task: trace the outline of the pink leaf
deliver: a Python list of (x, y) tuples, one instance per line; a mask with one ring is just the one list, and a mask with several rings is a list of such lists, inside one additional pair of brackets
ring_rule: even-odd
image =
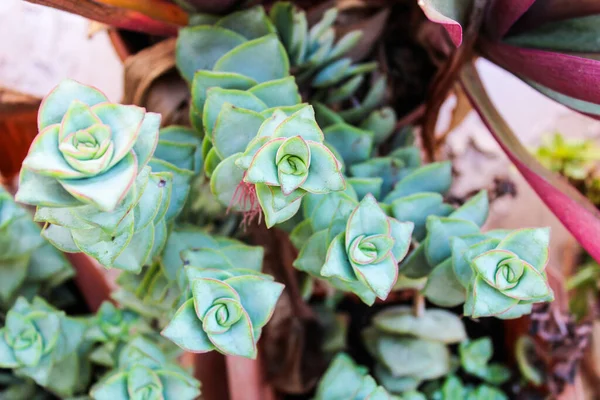
[(537, 0), (493, 0), (487, 11), (485, 23), (485, 30), (491, 39), (498, 40), (507, 34), (509, 30), (532, 5)]
[(533, 80), (553, 90), (574, 98), (589, 102), (600, 104), (600, 61), (593, 59), (579, 56), (541, 50), (520, 48), (497, 42), (482, 40), (481, 47), (487, 58), (514, 74)]
[(463, 38), (463, 27), (468, 21), (469, 12), (472, 6), (473, 0), (419, 0), (418, 3), (428, 19), (444, 26), (455, 46), (460, 46)]
[(474, 65), (470, 62), (461, 70), (460, 81), (473, 106), (498, 143), (523, 176), (544, 202), (562, 223), (573, 235), (595, 260), (600, 261), (600, 212), (579, 192), (567, 183), (565, 179), (545, 169), (523, 146), (492, 104), (487, 94)]

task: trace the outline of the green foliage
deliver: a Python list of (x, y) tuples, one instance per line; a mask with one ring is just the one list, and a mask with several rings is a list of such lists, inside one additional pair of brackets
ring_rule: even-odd
[(487, 336), (473, 341), (469, 340), (460, 343), (459, 350), (461, 365), (466, 372), (479, 378), (490, 384), (499, 385), (505, 383), (510, 377), (510, 371), (505, 367), (496, 363), (489, 363), (493, 353), (492, 341)]
[(466, 333), (461, 320), (456, 315), (441, 309), (432, 309), (426, 310), (419, 316), (414, 316), (410, 307), (397, 306), (386, 309), (375, 316), (372, 325), (363, 330), (363, 338), (366, 348), (377, 361), (375, 369), (375, 375), (379, 382), (391, 392), (399, 394), (416, 389), (423, 381), (432, 380), (445, 376), (452, 370), (452, 360), (448, 345), (466, 340)]
[(563, 135), (556, 133), (553, 136), (545, 138), (544, 143), (537, 148), (535, 154), (539, 161), (547, 168), (553, 171), (558, 172), (570, 178), (577, 179), (585, 179), (592, 170), (596, 162), (600, 161), (600, 148), (591, 140), (565, 139)]
[(153, 343), (141, 337), (137, 337), (127, 344), (120, 354), (117, 368), (109, 373), (91, 389), (90, 396), (95, 400), (116, 400), (153, 399), (158, 398), (168, 400), (193, 400), (200, 394), (200, 383), (188, 375), (185, 371), (175, 364), (170, 363), (160, 349)]
[(368, 369), (355, 363), (346, 353), (339, 353), (333, 360), (318, 385), (316, 394), (314, 400), (348, 399), (363, 400), (398, 400), (399, 398), (388, 393), (382, 386), (378, 386), (374, 379), (368, 373)]
[(23, 298), (19, 298), (6, 316), (6, 324), (0, 331), (0, 367), (14, 369), (16, 375), (31, 378), (39, 385), (62, 397), (67, 397), (72, 395), (81, 388), (86, 386), (88, 379), (85, 365), (81, 365), (79, 352), (83, 343), (84, 335), (87, 325), (85, 321), (67, 317), (64, 312), (56, 310), (40, 298), (35, 297), (31, 303)]
[(56, 287), (72, 276), (74, 272), (63, 255), (56, 250), (40, 236), (40, 229), (32, 220), (27, 211), (16, 204), (7, 192), (0, 188), (0, 307), (7, 310), (14, 302), (17, 297), (21, 295), (31, 298), (37, 293), (48, 293), (50, 289)]

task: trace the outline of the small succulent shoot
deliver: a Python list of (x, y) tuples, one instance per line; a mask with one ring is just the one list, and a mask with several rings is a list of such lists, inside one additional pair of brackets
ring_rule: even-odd
[(85, 384), (85, 376), (79, 377), (78, 360), (78, 348), (82, 342), (86, 327), (85, 323), (65, 316), (64, 312), (56, 310), (40, 298), (35, 297), (31, 303), (21, 297), (7, 313), (5, 326), (0, 329), (0, 367), (14, 369), (17, 374), (31, 378), (39, 385), (62, 397), (71, 397), (79, 383)]
[(34, 141), (23, 163), (17, 200), (37, 207), (35, 221), (47, 223), (42, 233), (55, 247), (67, 252), (85, 252), (103, 265), (138, 272), (145, 263), (159, 253), (166, 237), (166, 224), (164, 220), (169, 206), (174, 174), (170, 172), (152, 172), (148, 165), (158, 143), (160, 115), (146, 112), (143, 108), (110, 103), (106, 97), (96, 89), (70, 80), (64, 80), (44, 99), (38, 113), (39, 134)]
[(400, 222), (386, 215), (372, 195), (367, 195), (350, 214), (345, 230), (334, 237), (329, 247), (326, 260), (320, 272), (323, 277), (334, 277), (354, 285), (359, 284), (364, 285), (376, 296), (382, 299), (386, 298), (396, 282), (398, 275), (398, 262), (403, 259), (409, 249), (413, 224), (409, 222)]
[(222, 271), (215, 275), (213, 270), (206, 270), (203, 277), (194, 276), (190, 281), (192, 297), (181, 306), (171, 321), (161, 333), (186, 351), (200, 353), (216, 350), (224, 354), (241, 356), (254, 359), (257, 354), (257, 343), (263, 326), (268, 322), (274, 310), (275, 305), (283, 289), (283, 285), (259, 275), (237, 275)]
[(59, 285), (74, 275), (74, 270), (63, 255), (55, 249), (40, 236), (40, 227), (33, 222), (31, 216), (26, 210), (15, 203), (11, 195), (0, 187), (0, 283), (0, 307), (8, 310), (18, 296), (34, 287), (39, 289), (39, 292), (44, 292)]
[(552, 301), (554, 297), (545, 273), (548, 257), (549, 229), (522, 229), (509, 234), (493, 248), (475, 256), (470, 259), (472, 273), (467, 292), (467, 298), (464, 308), (465, 314), (474, 318), (490, 316), (495, 316), (501, 318), (515, 318), (530, 312), (533, 303)]
[(159, 347), (147, 339), (139, 336), (126, 345), (119, 355), (118, 368), (109, 372), (106, 376), (94, 385), (90, 393), (91, 398), (95, 400), (133, 400), (138, 399), (191, 400), (196, 398), (200, 393), (200, 383), (176, 364), (170, 363)]
[(506, 367), (498, 363), (490, 363), (493, 353), (493, 345), (489, 337), (485, 337), (474, 340), (467, 340), (460, 343), (459, 348), (459, 354), (462, 368), (468, 373), (481, 379), (488, 383), (495, 385), (500, 385), (506, 382), (510, 377), (510, 370)]
[(375, 380), (369, 375), (366, 367), (358, 365), (345, 353), (339, 353), (332, 361), (327, 370), (319, 382), (314, 400), (343, 399), (370, 400), (399, 400), (399, 398), (392, 395), (381, 386), (378, 386)]

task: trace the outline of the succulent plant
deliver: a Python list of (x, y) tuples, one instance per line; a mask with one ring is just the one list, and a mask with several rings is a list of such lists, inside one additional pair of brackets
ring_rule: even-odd
[(344, 399), (367, 400), (397, 400), (399, 398), (388, 393), (382, 386), (378, 386), (376, 382), (371, 376), (367, 374), (368, 370), (367, 368), (356, 364), (346, 353), (339, 353), (333, 360), (318, 385), (316, 394), (314, 400)]
[(108, 373), (102, 380), (95, 384), (90, 393), (91, 398), (95, 400), (107, 400), (150, 399), (159, 398), (167, 400), (175, 399), (188, 400), (195, 399), (200, 393), (200, 383), (190, 376), (183, 369), (169, 361), (160, 348), (150, 341), (141, 337), (137, 337), (127, 344), (120, 354), (118, 362), (118, 368)]
[(6, 325), (0, 329), (0, 367), (14, 369), (18, 375), (31, 378), (39, 385), (62, 397), (69, 397), (78, 389), (86, 386), (87, 379), (84, 366), (80, 365), (78, 352), (83, 340), (84, 331), (87, 327), (86, 322), (65, 316), (64, 312), (56, 310), (40, 298), (35, 297), (31, 303), (20, 297), (6, 315)]
[(493, 353), (493, 346), (490, 337), (483, 337), (475, 340), (467, 340), (460, 343), (459, 348), (459, 354), (462, 368), (469, 374), (477, 377), (490, 384), (497, 385), (505, 383), (510, 377), (510, 370), (503, 365), (498, 363), (490, 363)]
[(440, 309), (427, 309), (419, 316), (414, 316), (412, 308), (404, 306), (393, 306), (386, 309), (375, 315), (372, 325), (363, 331), (363, 338), (365, 345), (371, 354), (377, 361), (375, 369), (375, 375), (379, 382), (391, 392), (398, 394), (415, 390), (423, 381), (436, 379), (449, 373), (452, 367), (451, 356), (448, 345), (461, 342), (467, 338), (464, 326), (460, 318), (451, 312)]
[(492, 240), (475, 248), (471, 247), (463, 257), (469, 260), (472, 271), (472, 275), (467, 290), (467, 297), (464, 309), (465, 315), (469, 315), (475, 318), (485, 316), (497, 316), (503, 318), (514, 318), (531, 312), (532, 303), (552, 301), (554, 297), (544, 272), (548, 258), (549, 229), (522, 229), (511, 233), (498, 242)]
[(95, 258), (104, 266), (136, 271), (159, 252), (166, 237), (165, 214), (169, 205), (173, 177), (171, 173), (153, 173), (147, 165), (157, 145), (160, 116), (135, 106), (126, 106), (110, 103), (102, 93), (95, 89), (66, 79), (44, 99), (38, 114), (39, 134), (34, 141), (23, 164), (16, 200), (37, 206), (35, 220), (47, 223), (42, 233), (53, 245), (66, 252), (83, 252)]
[(263, 275), (249, 274), (244, 270), (231, 270), (227, 271), (209, 268), (198, 268), (188, 267), (187, 271), (192, 297), (183, 304), (161, 334), (187, 351), (196, 352), (207, 352), (215, 349), (225, 354), (255, 358), (257, 354), (256, 343), (260, 336), (262, 328), (270, 318), (284, 286)]
[(46, 292), (50, 289), (57, 286), (73, 275), (74, 271), (63, 255), (58, 252), (40, 236), (40, 229), (32, 220), (27, 211), (16, 204), (10, 195), (4, 189), (0, 188), (0, 303), (4, 309), (8, 309), (20, 294), (28, 294), (42, 291)]
[(92, 362), (109, 367), (114, 367), (117, 361), (117, 357), (121, 349), (129, 340), (141, 334), (151, 333), (153, 330), (136, 314), (128, 310), (122, 310), (116, 307), (110, 302), (104, 301), (98, 310), (95, 317), (85, 335), (85, 339), (101, 344), (90, 353), (89, 357)]

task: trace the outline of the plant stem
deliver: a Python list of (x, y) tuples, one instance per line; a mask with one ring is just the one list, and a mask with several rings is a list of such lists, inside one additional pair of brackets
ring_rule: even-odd
[(424, 295), (420, 292), (416, 290), (413, 299), (413, 315), (418, 318), (422, 317), (425, 309), (425, 299)]

